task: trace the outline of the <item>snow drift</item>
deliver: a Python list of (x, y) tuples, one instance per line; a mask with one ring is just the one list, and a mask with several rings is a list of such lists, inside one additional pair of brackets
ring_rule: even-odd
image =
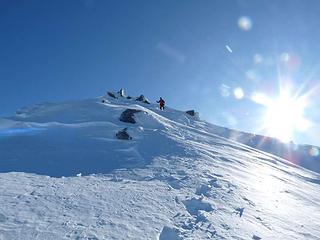
[[(237, 142), (228, 138), (236, 132), (215, 126), (183, 112), (168, 108), (162, 112), (155, 105), (124, 98), (103, 97), (81, 101), (74, 101), (57, 104), (45, 103), (19, 110), (15, 116), (0, 120), (0, 222), (0, 239), (158, 239), (162, 240), (175, 239), (320, 239), (320, 177), (318, 173), (312, 172), (281, 158)], [(120, 121), (121, 114), (128, 109), (134, 109), (133, 122)], [(116, 139), (117, 133), (126, 128), (131, 140)], [(237, 132), (238, 141), (245, 142), (245, 134)]]

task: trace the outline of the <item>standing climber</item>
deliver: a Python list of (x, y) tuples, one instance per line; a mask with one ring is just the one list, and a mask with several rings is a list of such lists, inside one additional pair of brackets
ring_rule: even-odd
[(159, 101), (156, 102), (159, 103), (160, 106), (160, 110), (164, 110), (165, 102), (162, 98), (163, 97), (160, 97)]

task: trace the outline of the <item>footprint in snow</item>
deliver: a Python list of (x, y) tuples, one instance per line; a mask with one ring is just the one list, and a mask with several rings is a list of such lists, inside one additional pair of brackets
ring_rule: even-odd
[(208, 212), (212, 211), (214, 210), (211, 204), (207, 202), (203, 201), (203, 199), (202, 198), (196, 199), (198, 198), (191, 198), (193, 199), (183, 201), (183, 203), (186, 207), (187, 211), (192, 215), (196, 216), (201, 215), (200, 209), (201, 210)]
[(222, 186), (219, 182), (217, 178), (215, 178), (211, 180), (210, 179), (209, 184), (215, 188), (222, 188)]
[(210, 197), (210, 191), (212, 188), (212, 186), (208, 184), (204, 184), (202, 185), (196, 189), (196, 193), (195, 194), (200, 196), (203, 195), (207, 197)]
[(259, 236), (253, 235), (252, 239), (257, 240), (261, 240), (261, 238)]
[(236, 208), (235, 211), (236, 215), (239, 215), (239, 217), (242, 217), (243, 213), (245, 208), (244, 207), (242, 208)]
[(7, 221), (7, 217), (4, 215), (0, 213), (0, 223), (6, 222)]
[(220, 224), (221, 227), (226, 230), (230, 230), (230, 226), (228, 224), (224, 223)]
[(177, 174), (181, 176), (185, 176), (188, 174), (183, 170), (179, 170), (178, 169)]
[(177, 179), (170, 179), (172, 180), (168, 180), (168, 184), (173, 188), (178, 190), (182, 188), (182, 187), (179, 180)]
[(179, 189), (183, 188), (184, 182), (185, 180), (186, 182), (189, 178), (188, 176), (184, 176), (184, 177), (179, 179), (171, 176), (171, 177), (168, 178), (167, 181), (169, 185), (173, 188), (178, 190)]
[(159, 237), (159, 240), (181, 240), (181, 237), (179, 237), (178, 232), (177, 230), (169, 227), (165, 226), (162, 230)]
[(213, 189), (211, 188), (222, 188), (222, 186), (219, 182), (217, 178), (214, 178), (211, 180), (206, 184), (204, 184), (197, 188), (195, 194), (200, 195), (200, 196), (203, 195), (207, 197), (211, 197), (212, 194), (209, 192)]

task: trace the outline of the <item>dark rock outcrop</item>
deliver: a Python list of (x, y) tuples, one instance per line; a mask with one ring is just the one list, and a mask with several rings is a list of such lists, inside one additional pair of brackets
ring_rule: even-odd
[(195, 116), (196, 114), (197, 113), (193, 110), (190, 110), (186, 111), (186, 113), (192, 116)]
[(119, 139), (124, 140), (132, 140), (132, 137), (128, 134), (127, 129), (127, 128), (122, 129), (124, 130), (118, 131), (118, 133), (116, 133), (116, 137)]
[(145, 98), (144, 95), (140, 95), (137, 99), (136, 97), (136, 101), (140, 101), (144, 103), (150, 104), (150, 101), (149, 103), (148, 99)]
[(117, 99), (116, 95), (115, 94), (111, 92), (107, 92), (108, 95), (113, 98)]
[(134, 123), (132, 124), (136, 123), (135, 119), (134, 118), (134, 114), (140, 112), (141, 112), (141, 110), (133, 109), (126, 109), (121, 115), (119, 119), (120, 121), (130, 123)]

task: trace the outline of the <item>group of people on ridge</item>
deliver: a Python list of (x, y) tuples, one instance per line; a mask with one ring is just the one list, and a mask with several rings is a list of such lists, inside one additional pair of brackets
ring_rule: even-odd
[[(156, 102), (160, 104), (159, 105), (160, 110), (164, 110), (165, 106), (165, 102), (163, 98), (161, 96), (160, 99)], [(124, 97), (124, 89), (122, 88), (116, 93), (118, 93), (120, 97)]]

